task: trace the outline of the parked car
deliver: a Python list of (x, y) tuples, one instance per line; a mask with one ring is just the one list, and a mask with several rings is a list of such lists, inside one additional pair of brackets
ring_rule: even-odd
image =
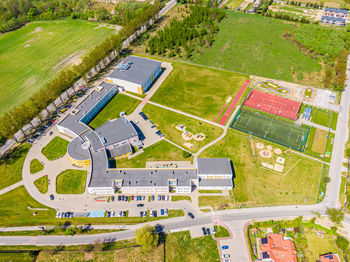
[(143, 217), (143, 213), (144, 212), (140, 211), (140, 217)]
[(121, 196), (119, 194), (118, 199), (118, 201), (121, 201)]
[(167, 194), (165, 198), (167, 202), (168, 200), (169, 202), (169, 196)]
[(162, 200), (161, 199), (161, 195), (158, 195), (158, 201)]
[(165, 198), (165, 195), (162, 195), (162, 199), (164, 202)]
[(125, 196), (125, 201), (128, 201), (128, 196)]
[(224, 262), (231, 262), (231, 259), (225, 259)]
[(227, 250), (228, 248), (228, 246), (226, 245), (222, 246), (221, 247), (222, 250)]
[(108, 211), (107, 214), (107, 218), (109, 218), (111, 214), (112, 213)]
[(112, 211), (111, 213), (111, 217), (115, 217), (115, 211)]
[(192, 219), (194, 219), (194, 215), (190, 212), (189, 211), (188, 216)]
[(213, 234), (217, 233), (216, 232), (215, 227), (213, 225), (212, 230)]
[(165, 215), (168, 215), (168, 209), (165, 209)]
[(115, 198), (113, 195), (111, 198), (112, 203), (113, 201), (114, 203)]
[(140, 200), (141, 202), (141, 198), (142, 199), (140, 195), (138, 197), (139, 202)]
[(145, 205), (143, 204), (137, 204), (137, 207), (143, 207)]
[(206, 232), (206, 231), (205, 227), (202, 227), (203, 236), (204, 235), (208, 234)]
[(223, 253), (222, 258), (229, 258), (230, 256), (230, 254), (224, 254)]
[(210, 235), (211, 233), (209, 228), (205, 229), (207, 230), (207, 234)]
[(155, 200), (155, 196), (153, 194), (151, 197), (151, 201), (154, 201)]
[(122, 211), (119, 211), (118, 216), (119, 217), (123, 216), (122, 215)]
[(122, 195), (121, 197), (121, 201), (124, 201), (125, 197)]
[(156, 217), (157, 217), (157, 211), (153, 211), (153, 216)]
[(123, 211), (123, 217), (127, 216), (126, 215), (126, 211)]
[(134, 200), (134, 196), (132, 194), (131, 199), (132, 202)]
[(52, 194), (50, 194), (49, 198), (50, 196), (50, 200), (54, 200), (54, 195)]
[(145, 196), (142, 196), (141, 199), (144, 200), (145, 200)]
[(147, 216), (147, 212), (146, 210), (143, 214), (143, 217), (146, 217)]
[(164, 213), (164, 211), (165, 210), (161, 209), (160, 213), (163, 217)]
[(153, 211), (151, 209), (149, 216), (152, 217), (153, 217)]

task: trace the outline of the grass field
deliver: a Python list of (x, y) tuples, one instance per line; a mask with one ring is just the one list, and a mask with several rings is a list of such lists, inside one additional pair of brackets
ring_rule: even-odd
[[(233, 191), (237, 206), (244, 203), (248, 206), (298, 204), (310, 204), (316, 202), (318, 188), (322, 165), (321, 163), (308, 159), (302, 157), (293, 153), (287, 153), (285, 170), (289, 172), (283, 176), (264, 169), (260, 166), (259, 162), (255, 162), (252, 156), (249, 136), (241, 132), (235, 130), (229, 129), (225, 138), (202, 153), (199, 157), (229, 157), (233, 164), (235, 174)], [(266, 140), (263, 144), (269, 144)], [(305, 201), (308, 196), (308, 202)]]
[(314, 152), (321, 154), (324, 154), (326, 147), (327, 142), (327, 138), (328, 132), (320, 129), (316, 129), (314, 139), (313, 141), (311, 150)]
[(165, 248), (166, 252), (166, 261), (171, 262), (188, 262), (197, 261), (218, 262), (220, 261), (219, 254), (216, 241), (210, 236), (206, 236), (192, 239), (188, 230), (183, 232), (178, 232), (170, 234), (166, 237), (166, 244)]
[(204, 49), (202, 53), (194, 55), (192, 59), (195, 63), (227, 69), (270, 78), (318, 86), (322, 80), (320, 72), (323, 67), (315, 60), (298, 50), (298, 47), (284, 38), (283, 34), (293, 25), (283, 21), (260, 16), (255, 16), (227, 11), (227, 17), (219, 25), (219, 32), (215, 37), (215, 41), (210, 48)]
[(198, 190), (199, 193), (222, 193), (222, 190)]
[(7, 157), (1, 160), (0, 161), (0, 189), (1, 189), (5, 188), (22, 180), (22, 172), (23, 164), (28, 152), (31, 147), (29, 144), (26, 144), (14, 150), (12, 154), (11, 154)]
[(75, 170), (69, 169), (59, 174), (56, 179), (56, 192), (59, 194), (82, 194), (85, 190), (86, 180), (86, 176), (87, 172), (82, 170)]
[(192, 157), (188, 158), (184, 158), (183, 151), (171, 144), (165, 141), (161, 141), (151, 146), (146, 148), (145, 148), (143, 153), (130, 159), (125, 158), (123, 159), (117, 159), (116, 164), (117, 168), (142, 168), (146, 167), (146, 162), (149, 161), (160, 161), (158, 160), (167, 161), (192, 161)]
[(224, 227), (219, 225), (215, 225), (214, 227), (216, 232), (215, 235), (216, 238), (226, 237), (230, 237), (229, 231)]
[(232, 10), (236, 10), (236, 8), (237, 8), (245, 1), (243, 0), (228, 0), (225, 5), (230, 9)]
[(33, 159), (30, 163), (30, 173), (33, 174), (37, 173), (44, 169), (44, 167), (38, 159)]
[(121, 94), (117, 94), (115, 97), (110, 100), (110, 101), (97, 115), (89, 124), (92, 128), (96, 128), (105, 123), (106, 121), (111, 120), (115, 118), (119, 118), (120, 116), (120, 112), (124, 111), (127, 115), (132, 113), (141, 101), (133, 98), (126, 95)]
[(49, 160), (54, 160), (64, 156), (67, 152), (67, 148), (69, 144), (70, 143), (66, 140), (60, 137), (56, 136), (42, 149), (42, 154)]
[(308, 261), (317, 261), (318, 259), (320, 254), (324, 254), (329, 252), (340, 253), (335, 244), (335, 241), (332, 236), (327, 235), (323, 238), (318, 237), (316, 233), (317, 232), (308, 232), (304, 234), (306, 235), (305, 236), (308, 244), (306, 249), (305, 250), (305, 254)]
[(208, 206), (212, 207), (214, 211), (221, 210), (229, 209), (233, 209), (234, 208), (234, 204), (233, 199), (231, 193), (230, 196), (199, 196), (198, 199), (198, 203), (199, 207), (208, 207)]
[(342, 175), (341, 178), (341, 183), (339, 195), (339, 201), (341, 205), (341, 207), (344, 207), (345, 203), (345, 189), (347, 185), (346, 180), (346, 173), (344, 174), (345, 176)]
[(48, 177), (46, 176), (42, 176), (44, 177), (38, 178), (38, 179), (34, 181), (34, 184), (39, 191), (40, 193), (45, 194), (48, 192)]
[(198, 120), (188, 117), (179, 114), (150, 104), (148, 104), (144, 107), (143, 111), (152, 121), (157, 127), (164, 135), (168, 139), (173, 142), (181, 146), (186, 142), (182, 137), (182, 131), (176, 129), (177, 124), (182, 124), (186, 126), (186, 130), (194, 135), (199, 133), (203, 133), (206, 137), (203, 141), (197, 141), (193, 139), (187, 141), (193, 145), (193, 147), (188, 149), (193, 152), (195, 152), (205, 145), (214, 140), (222, 134), (223, 130), (220, 128)]
[(171, 196), (171, 201), (176, 201), (187, 200), (191, 202), (191, 197), (189, 196)]
[(99, 23), (77, 20), (67, 20), (43, 21), (30, 23), (20, 29), (5, 34), (0, 37), (0, 114), (1, 114), (13, 107), (21, 104), (26, 101), (29, 97), (43, 87), (47, 81), (54, 77), (57, 72), (69, 63), (77, 62), (80, 56), (86, 53), (102, 41), (107, 37), (116, 31), (103, 27), (97, 28)]
[(247, 76), (226, 71), (214, 69), (178, 62), (172, 62), (173, 70), (158, 90), (154, 95), (151, 100), (158, 103), (210, 120), (214, 121), (217, 115), (220, 111), (228, 97), (233, 96), (238, 92)]

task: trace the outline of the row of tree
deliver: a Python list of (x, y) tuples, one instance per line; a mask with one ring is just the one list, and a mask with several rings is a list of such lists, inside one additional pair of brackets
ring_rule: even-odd
[(38, 20), (50, 20), (70, 16), (75, 19), (102, 21), (114, 24), (125, 25), (135, 17), (143, 13), (147, 6), (147, 2), (121, 3), (115, 5), (114, 12), (110, 12), (103, 6), (98, 5), (95, 1), (91, 0), (38, 0), (34, 1), (28, 0), (4, 0), (0, 2), (0, 32), (5, 32), (17, 29), (29, 21)]
[(191, 13), (181, 21), (175, 18), (171, 21), (169, 26), (164, 27), (162, 30), (158, 30), (156, 35), (149, 40), (147, 44), (146, 52), (150, 51), (150, 55), (156, 53), (159, 55), (165, 55), (169, 50), (168, 56), (173, 56), (177, 54), (180, 56), (182, 48), (186, 53), (186, 57), (190, 57), (193, 50), (193, 44), (197, 43), (201, 45), (205, 44), (210, 45), (214, 39), (212, 35), (218, 31), (217, 23), (221, 21), (225, 16), (224, 12), (215, 8), (208, 8), (196, 5), (191, 5), (189, 8)]
[(346, 72), (347, 62), (348, 52), (345, 48), (339, 55), (336, 59), (335, 63), (329, 65), (325, 73), (324, 80), (324, 87), (328, 88), (332, 88), (338, 91), (342, 91), (344, 89), (344, 85), (346, 78)]
[(308, 2), (304, 4), (302, 2), (292, 1), (288, 1), (285, 3), (292, 5), (299, 6), (306, 5), (304, 6), (309, 7), (321, 9), (324, 7), (324, 3), (323, 2), (317, 3)]
[(0, 117), (0, 137), (9, 138), (19, 130), (33, 118), (37, 115), (52, 102), (63, 92), (72, 86), (77, 79), (84, 76), (104, 58), (114, 50), (118, 52), (121, 50), (121, 45), (124, 40), (131, 35), (143, 25), (156, 15), (164, 4), (156, 1), (153, 5), (149, 5), (143, 12), (133, 19), (128, 22), (118, 34), (111, 36), (104, 40), (101, 44), (97, 46), (87, 55), (83, 58), (81, 63), (71, 69), (63, 69), (54, 79), (47, 83), (45, 88), (40, 91), (29, 98), (27, 102), (11, 110)]
[(284, 13), (280, 13), (266, 12), (264, 15), (268, 17), (275, 18), (277, 19), (289, 21), (301, 23), (308, 24), (312, 23), (307, 19), (303, 17), (301, 18), (295, 17), (291, 15)]

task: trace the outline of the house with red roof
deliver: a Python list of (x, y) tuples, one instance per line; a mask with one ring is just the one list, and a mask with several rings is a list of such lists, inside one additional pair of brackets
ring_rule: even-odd
[(297, 253), (295, 249), (295, 246), (292, 240), (280, 234), (274, 234), (270, 233), (267, 237), (261, 238), (259, 242), (260, 244), (259, 261), (274, 262), (297, 262)]
[(320, 260), (318, 261), (323, 262), (340, 262), (339, 256), (336, 254), (329, 252), (331, 253), (324, 254), (320, 256)]

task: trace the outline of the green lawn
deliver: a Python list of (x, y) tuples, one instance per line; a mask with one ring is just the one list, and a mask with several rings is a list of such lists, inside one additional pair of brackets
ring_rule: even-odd
[(44, 169), (44, 167), (38, 159), (33, 159), (30, 163), (30, 173), (33, 174), (37, 173)]
[(216, 261), (219, 262), (220, 260), (217, 244), (215, 240), (210, 236), (206, 236), (192, 239), (188, 230), (183, 232), (178, 232), (170, 234), (166, 236), (166, 244), (165, 248), (166, 252), (166, 257), (165, 261), (174, 262), (184, 262), (201, 261), (212, 262)]
[(164, 109), (158, 107), (150, 104), (148, 104), (144, 107), (143, 111), (152, 121), (157, 127), (164, 135), (168, 139), (173, 142), (185, 148), (186, 148), (183, 144), (187, 142), (183, 139), (182, 134), (183, 132), (175, 128), (179, 124), (186, 126), (186, 130), (194, 135), (199, 133), (203, 133), (206, 137), (203, 141), (197, 141), (193, 139), (187, 141), (193, 145), (193, 148), (187, 148), (190, 152), (195, 152), (205, 145), (214, 140), (222, 134), (223, 130), (217, 126), (211, 125), (201, 121)]
[(297, 46), (282, 36), (293, 24), (279, 20), (265, 17), (227, 11), (227, 17), (219, 25), (219, 31), (212, 46), (203, 50), (204, 52), (195, 54), (192, 59), (195, 63), (227, 69), (265, 77), (293, 82), (299, 82), (306, 84), (319, 85), (322, 80), (320, 72), (322, 67), (319, 63), (299, 50)]
[(69, 169), (65, 171), (64, 171), (57, 176), (56, 181), (56, 192), (59, 194), (82, 194), (85, 190), (86, 180), (86, 176), (87, 172), (82, 170), (75, 170)]
[(0, 161), (0, 189), (1, 189), (5, 188), (22, 180), (22, 172), (23, 164), (28, 152), (31, 147), (28, 143), (16, 149), (7, 157), (1, 160)]
[(198, 190), (199, 193), (222, 193), (222, 190)]
[(216, 231), (215, 236), (215, 238), (228, 237), (230, 237), (230, 233), (229, 232), (225, 227), (218, 225), (214, 225), (215, 231)]
[(171, 196), (171, 201), (176, 201), (187, 200), (191, 202), (191, 197), (189, 196)]
[(199, 196), (198, 199), (198, 203), (199, 207), (206, 207), (211, 206), (215, 212), (216, 211), (218, 210), (233, 209), (234, 207), (234, 203), (231, 194), (229, 195), (231, 196)]
[[(234, 181), (234, 195), (237, 205), (244, 204), (248, 206), (299, 204), (311, 204), (316, 202), (319, 181), (321, 173), (322, 164), (318, 162), (305, 158), (290, 152), (285, 154), (286, 159), (285, 170), (286, 175), (283, 176), (262, 168), (259, 160), (254, 160), (252, 156), (249, 136), (241, 132), (235, 130), (229, 129), (225, 138), (203, 152), (199, 157), (229, 157), (233, 164), (235, 176)], [(275, 147), (279, 147), (264, 140), (263, 143), (268, 145), (270, 144)], [(286, 150), (286, 147), (281, 149)]]
[(0, 114), (1, 114), (13, 107), (21, 104), (27, 100), (30, 96), (45, 86), (46, 82), (54, 77), (59, 70), (70, 63), (78, 61), (80, 56), (89, 52), (95, 46), (100, 43), (107, 37), (116, 31), (104, 27), (96, 28), (101, 24), (93, 22), (66, 19), (68, 20), (46, 21), (42, 21), (30, 23), (20, 29), (4, 34), (0, 36)]
[(67, 148), (69, 144), (70, 143), (66, 140), (60, 137), (56, 136), (42, 149), (42, 154), (49, 160), (54, 160), (64, 156), (67, 152)]
[(36, 186), (40, 193), (45, 194), (47, 193), (48, 189), (48, 177), (46, 176), (42, 176), (44, 177), (38, 178), (38, 179), (34, 181), (34, 185)]
[(132, 113), (141, 101), (123, 94), (118, 94), (114, 97), (110, 101), (98, 114), (89, 124), (92, 128), (96, 128), (98, 127), (107, 121), (112, 119), (119, 118), (120, 116), (120, 112), (124, 111), (127, 115)]
[(318, 236), (315, 232), (308, 232), (304, 234), (306, 235), (305, 236), (308, 244), (306, 249), (305, 250), (305, 255), (309, 262), (310, 261), (316, 261), (319, 257), (319, 255), (331, 252), (337, 253), (341, 255), (335, 244), (335, 241), (332, 236), (326, 235), (326, 236), (322, 238)]
[(192, 161), (192, 156), (189, 158), (184, 158), (182, 150), (169, 143), (163, 140), (149, 147), (145, 148), (143, 153), (130, 159), (126, 158), (116, 160), (116, 166), (119, 168), (146, 168), (146, 161), (160, 161), (158, 160), (167, 161)]
[(341, 176), (341, 183), (339, 195), (339, 202), (341, 203), (341, 207), (344, 207), (345, 203), (345, 189), (347, 185), (346, 184), (346, 176)]
[(210, 120), (214, 121), (217, 115), (225, 103), (228, 97), (233, 96), (238, 92), (247, 76), (231, 72), (178, 62), (172, 62), (173, 70), (151, 99), (153, 101), (182, 111), (188, 113)]

